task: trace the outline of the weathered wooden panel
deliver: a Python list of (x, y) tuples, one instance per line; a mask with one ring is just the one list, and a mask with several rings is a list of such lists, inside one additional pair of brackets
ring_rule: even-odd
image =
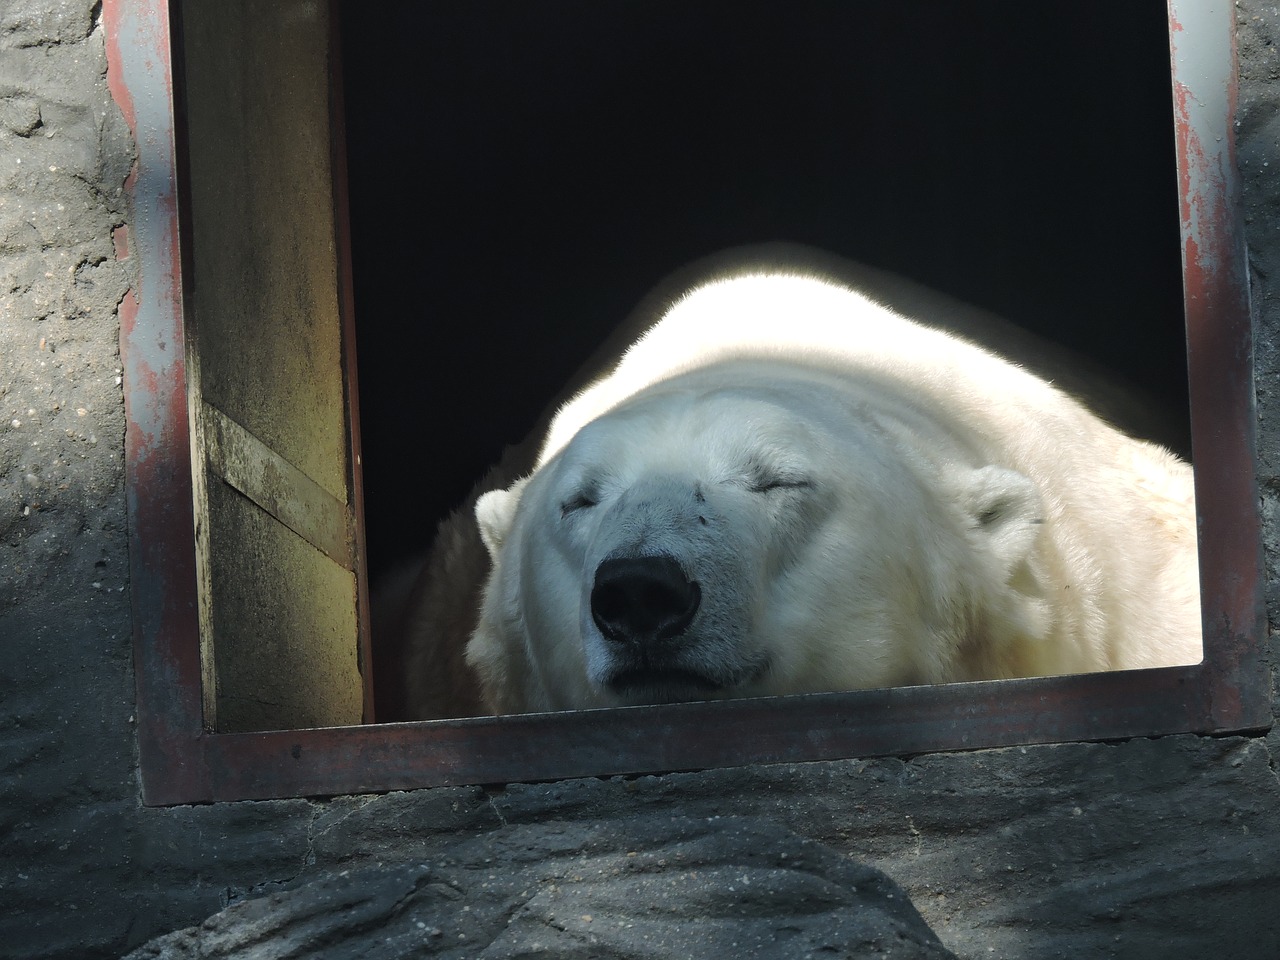
[(206, 723), (223, 732), (359, 723), (364, 712), (358, 649), (356, 522), (351, 487), (353, 471), (344, 381), (344, 350), (332, 169), (329, 14), (326, 3), (241, 1), (218, 4), (185, 4), (182, 10), (189, 165), (192, 421), (195, 446)]
[(323, 557), (314, 547), (225, 483), (210, 483), (208, 502), (209, 540), (214, 544), (236, 544), (234, 559), (215, 556), (210, 599), (214, 617), (218, 729), (224, 731), (246, 731), (331, 725), (344, 716), (358, 723), (363, 707), (357, 655), (353, 573)]
[(328, 21), (325, 4), (301, 1), (185, 4), (184, 20), (194, 267), (194, 319), (198, 337), (203, 398), (232, 417), (339, 499), (346, 499), (346, 427), (344, 413), (330, 149), (328, 86)]
[(333, 496), (222, 412), (205, 402), (201, 411), (205, 451), (209, 470), (344, 568), (352, 570), (352, 548), (354, 518), (348, 505)]

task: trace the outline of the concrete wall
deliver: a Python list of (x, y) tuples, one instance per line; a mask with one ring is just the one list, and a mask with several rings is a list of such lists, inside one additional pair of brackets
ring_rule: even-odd
[[(960, 957), (1280, 956), (1280, 785), (1273, 761), (1280, 736), (1214, 739), (1183, 736), (1109, 744), (1080, 744), (529, 786), (443, 789), (379, 796), (146, 809), (138, 803), (123, 479), (123, 419), (117, 350), (120, 301), (134, 282), (123, 187), (133, 148), (107, 89), (103, 30), (93, 0), (11, 0), (0, 7), (0, 839), (0, 957), (118, 957), (160, 933), (197, 923), (229, 903), (362, 865), (428, 860), (526, 825), (560, 824), (567, 839), (620, 830), (638, 814), (761, 817), (886, 871), (904, 887), (943, 942)], [(1258, 328), (1257, 374), (1270, 623), (1280, 620), (1280, 210), (1280, 15), (1270, 1), (1237, 3), (1242, 90), (1239, 136)]]

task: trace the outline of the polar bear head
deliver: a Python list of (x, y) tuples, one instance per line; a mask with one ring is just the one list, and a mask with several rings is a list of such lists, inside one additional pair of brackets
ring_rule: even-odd
[(959, 679), (979, 633), (987, 652), (1002, 633), (1014, 637), (1043, 630), (1043, 605), (1028, 588), (1027, 559), (1039, 534), (1040, 503), (1031, 481), (1017, 472), (986, 463), (908, 397), (795, 364), (738, 362), (718, 363), (647, 387), (589, 423), (527, 479), (481, 498), (476, 515), (493, 563), (478, 624), (466, 652), (496, 713), (848, 689)]

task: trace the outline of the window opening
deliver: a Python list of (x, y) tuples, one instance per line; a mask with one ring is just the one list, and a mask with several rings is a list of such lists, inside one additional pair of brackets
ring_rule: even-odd
[[(134, 307), (122, 307), (123, 358), (129, 435), (126, 435), (143, 796), (148, 804), (343, 793), (465, 782), (552, 778), (1178, 732), (1245, 730), (1270, 722), (1268, 672), (1261, 656), (1259, 532), (1255, 512), (1248, 305), (1237, 207), (1230, 107), (1234, 85), (1230, 11), (1172, 0), (1167, 25), (1173, 43), (1173, 124), (1179, 201), (1207, 653), (1204, 664), (1138, 672), (864, 691), (763, 701), (688, 704), (516, 717), (354, 726), (349, 720), (323, 729), (260, 729), (275, 719), (214, 731), (208, 721), (224, 709), (217, 672), (202, 677), (198, 488), (215, 476), (234, 495), (260, 508), (255, 523), (275, 525), (331, 565), (354, 612), (348, 661), (365, 668), (359, 519), (366, 518), (377, 551), (396, 525), (428, 530), (441, 502), (412, 517), (396, 505), (396, 487), (426, 476), (432, 496), (457, 498), (432, 469), (447, 460), (459, 467), (454, 483), (476, 475), (468, 455), (488, 462), (493, 438), (515, 439), (527, 424), (528, 398), (549, 395), (545, 382), (504, 383), (513, 419), (501, 420), (496, 407), (459, 395), (449, 405), (417, 397), (424, 424), (428, 407), (472, 413), (488, 425), (482, 450), (461, 433), (431, 447), (433, 459), (383, 484), (361, 510), (349, 330), (338, 333), (348, 379), (339, 426), (330, 429), (342, 483), (325, 483), (325, 468), (305, 469), (255, 414), (216, 400), (203, 355), (194, 364), (183, 363), (209, 342), (218, 300), (201, 291), (190, 226), (199, 218), (188, 180), (208, 179), (193, 118), (170, 110), (174, 78), (183, 76), (178, 16), (192, 7), (160, 0), (113, 0), (104, 9), (116, 95), (134, 124), (141, 162), (132, 188), (142, 281)], [(868, 234), (842, 232), (840, 221), (792, 238), (892, 268), (994, 309), (1017, 322), (1020, 304), (1044, 319), (1050, 333), (1071, 333), (1066, 317), (1086, 318), (1085, 338), (1111, 361), (1131, 339), (1113, 340), (1116, 290), (1099, 281), (1120, 258), (1123, 273), (1149, 255), (1166, 264), (1125, 220), (1089, 223), (1083, 234), (1113, 246), (1074, 247), (1081, 234), (1024, 234), (1008, 225), (1034, 221), (1054, 197), (1018, 189), (1040, 173), (1026, 157), (1004, 157), (994, 173), (972, 144), (994, 128), (1021, 126), (1052, 141), (1044, 116), (1054, 115), (1064, 151), (1069, 146), (1081, 166), (1052, 169), (1067, 198), (1061, 205), (1083, 217), (1090, 200), (1146, 167), (1124, 163), (1106, 132), (1105, 99), (1133, 95), (1129, 88), (1103, 89), (1076, 82), (1111, 63), (1107, 56), (1085, 63), (1070, 31), (1116, 10), (1107, 3), (1074, 11), (1068, 25), (1055, 20), (1033, 39), (1011, 26), (1019, 16), (1038, 16), (1020, 3), (992, 7), (990, 43), (959, 53), (942, 31), (921, 30), (913, 62), (876, 72), (854, 57), (851, 42), (845, 66), (878, 96), (863, 98), (865, 109), (906, 140), (880, 136), (862, 145), (872, 172), (926, 174), (906, 181), (927, 197), (912, 199), (929, 217), (904, 220), (898, 195), (862, 169), (862, 176), (837, 177), (818, 154), (801, 154), (817, 167), (803, 180), (828, 200), (863, 190), (861, 203), (842, 208), (844, 227), (874, 225)], [(529, 310), (527, 320), (505, 329), (505, 348), (528, 361), (524, 373), (558, 385), (602, 335), (584, 317), (621, 316), (673, 262), (741, 239), (775, 239), (782, 216), (805, 204), (807, 197), (786, 192), (768, 192), (779, 167), (756, 167), (756, 181), (734, 182), (722, 154), (674, 205), (710, 198), (710, 205), (674, 232), (666, 210), (654, 204), (649, 182), (612, 176), (596, 157), (539, 152), (538, 129), (556, 113), (576, 110), (594, 98), (615, 105), (617, 91), (590, 69), (604, 59), (640, 59), (635, 71), (655, 81), (698, 44), (724, 39), (721, 20), (669, 32), (664, 56), (652, 61), (620, 39), (647, 25), (622, 20), (584, 24), (601, 31), (598, 49), (572, 55), (550, 45), (550, 22), (514, 22), (530, 42), (506, 48), (515, 77), (539, 68), (584, 92), (577, 106), (537, 95), (517, 82), (503, 95), (532, 102), (524, 114), (499, 96), (497, 115), (511, 116), (523, 144), (528, 193), (542, 204), (523, 207), (509, 218), (497, 216), (520, 195), (518, 177), (474, 210), (475, 231), (441, 247), (403, 243), (413, 225), (429, 234), (447, 218), (424, 217), (407, 199), (422, 191), (446, 206), (466, 190), (451, 190), (447, 164), (422, 177), (416, 160), (447, 144), (475, 162), (482, 187), (512, 164), (510, 145), (481, 120), (441, 126), (427, 145), (388, 148), (382, 170), (402, 175), (405, 222), (387, 228), (394, 242), (364, 252), (375, 261), (387, 256), (391, 271), (416, 270), (422, 276), (451, 277), (460, 264), (487, 261), (463, 283), (410, 286), (422, 295), (422, 324), (445, 342), (398, 341), (411, 328), (361, 321), (362, 353), (375, 356), (380, 347), (411, 355), (418, 384), (428, 384), (430, 369), (464, 370), (465, 341), (448, 339), (469, 328), (494, 344), (492, 318), (504, 296)], [(292, 220), (273, 225), (285, 236), (269, 264), (282, 268), (291, 255), (344, 324), (352, 315), (346, 262), (345, 173), (341, 151), (329, 151), (328, 173), (312, 171), (311, 235), (291, 234)], [(1025, 111), (991, 110), (989, 99), (970, 92), (955, 115), (927, 114), (932, 100), (957, 96), (954, 70), (933, 71), (928, 58), (950, 67), (980, 55), (1006, 66), (1033, 47), (1036, 64), (1066, 58), (1063, 77), (1074, 81), (1032, 99)], [(376, 150), (359, 121), (386, 115), (348, 112), (352, 136), (318, 122), (307, 135), (325, 142), (301, 167), (335, 143), (359, 144), (372, 151), (353, 158), (354, 233), (368, 232), (360, 217), (377, 219)], [(558, 224), (538, 213), (562, 211), (567, 186), (579, 187), (588, 207), (636, 192), (638, 222), (622, 225), (603, 215), (574, 247), (556, 246), (545, 232)], [(280, 16), (312, 16), (305, 33), (326, 50), (318, 80), (328, 105), (340, 103), (333, 29), (341, 25), (348, 43), (366, 22), (318, 4), (280, 5)], [(357, 260), (355, 272), (362, 318), (404, 309), (404, 284), (362, 280), (370, 268)], [(404, 395), (385, 387), (365, 391), (365, 430), (411, 433), (386, 407), (403, 405)], [(460, 94), (478, 90), (485, 71), (497, 68), (476, 61), (449, 61), (450, 49), (433, 50), (428, 62), (458, 70), (458, 111), (476, 108)], [(694, 143), (700, 127), (726, 121), (723, 110), (675, 111), (677, 134), (669, 143)], [(639, 130), (668, 132), (682, 88), (629, 121)], [(327, 494), (313, 498), (306, 482), (282, 480), (289, 497), (273, 494), (279, 465), (267, 450), (296, 466)], [(322, 530), (355, 531), (349, 566), (327, 555)], [(805, 102), (834, 128), (850, 124), (823, 87)], [(1168, 55), (1158, 59), (1145, 44), (1118, 43), (1113, 59), (1148, 56), (1164, 83), (1168, 80)], [(796, 16), (772, 5), (754, 5), (732, 31), (757, 27), (757, 18)], [(486, 26), (441, 6), (441, 34)], [(935, 153), (902, 150), (929, 125), (941, 124)], [(787, 138), (755, 137), (749, 152), (776, 161)], [(369, 437), (365, 447), (380, 458), (413, 437)], [(1003, 208), (973, 186), (988, 175), (1007, 188)], [(1136, 314), (1169, 320), (1169, 307), (1137, 295)], [(775, 113), (786, 132), (800, 132), (805, 111)], [(1004, 230), (1010, 242), (993, 255), (978, 241)], [(1086, 309), (1063, 291), (1099, 291)], [(1163, 17), (1163, 6), (1125, 5), (1146, 17)], [(240, 23), (238, 5), (223, 8), (226, 30)], [(677, 237), (669, 247), (646, 246), (654, 235)], [(739, 232), (723, 233), (724, 223), (746, 215)], [(212, 109), (232, 109), (232, 100), (211, 96)], [(1001, 291), (1019, 291), (1009, 304), (990, 299)], [(546, 336), (545, 317), (557, 317), (556, 338)], [(267, 164), (292, 157), (290, 141)], [(1140, 109), (1125, 116), (1136, 124), (1150, 120)], [(957, 170), (974, 174), (969, 181), (944, 178)], [(878, 260), (857, 244), (874, 240)], [(933, 11), (936, 26), (957, 13)], [(942, 220), (971, 228), (946, 233)], [(276, 104), (289, 102), (283, 77)], [(537, 264), (520, 252), (550, 254)], [(241, 272), (247, 282), (262, 282), (252, 269)], [(263, 573), (279, 573), (275, 564), (260, 564)], [(314, 105), (316, 92), (296, 91)], [(636, 16), (665, 17), (657, 8)]]

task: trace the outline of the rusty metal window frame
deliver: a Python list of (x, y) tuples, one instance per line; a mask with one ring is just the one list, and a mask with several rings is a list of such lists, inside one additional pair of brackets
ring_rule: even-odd
[(184, 323), (168, 8), (166, 0), (108, 0), (104, 4), (112, 88), (134, 127), (140, 158), (131, 196), (140, 285), (121, 306), (121, 349), (125, 372), (127, 478), (141, 777), (144, 802), (150, 805), (368, 792), (454, 784), (507, 782), (813, 760), (1192, 732), (1214, 734), (1265, 728), (1271, 723), (1269, 670), (1264, 655), (1261, 541), (1255, 473), (1251, 322), (1233, 126), (1237, 94), (1233, 7), (1199, 0), (1169, 0), (1169, 23), (1182, 230), (1184, 282), (1206, 657), (1201, 665), (1067, 677), (995, 681), (711, 703), (254, 733), (210, 733), (203, 722), (186, 378), (183, 361)]

